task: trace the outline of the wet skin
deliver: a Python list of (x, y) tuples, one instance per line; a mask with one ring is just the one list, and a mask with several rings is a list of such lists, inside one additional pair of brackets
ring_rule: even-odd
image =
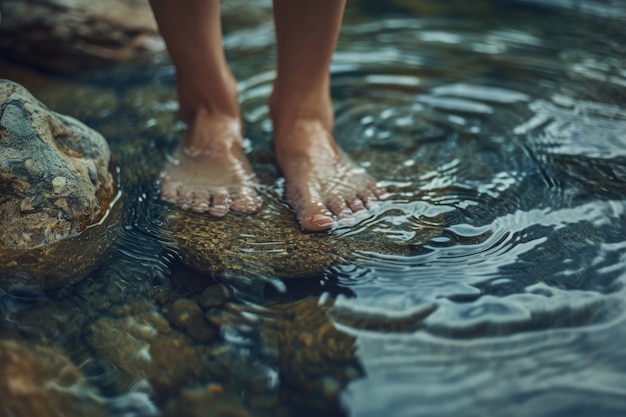
[(240, 123), (237, 119), (213, 116), (201, 111), (197, 113), (187, 130), (186, 135), (173, 155), (162, 176), (161, 185), (162, 199), (178, 205), (184, 210), (202, 213), (207, 212), (214, 216), (221, 217), (232, 211), (243, 213), (253, 213), (261, 207), (261, 200), (256, 191), (258, 181), (251, 168), (242, 146), (243, 142)]
[(329, 131), (318, 121), (305, 120), (294, 123), (293, 128), (280, 139), (275, 139), (275, 150), (277, 163), (285, 179), (285, 200), (295, 211), (303, 229), (310, 231), (322, 231), (331, 228), (337, 220), (350, 216), (359, 211), (371, 208), (374, 202), (385, 197), (386, 191), (377, 185), (376, 181), (366, 173), (364, 169), (358, 166), (338, 147)]
[[(285, 200), (295, 211), (304, 231), (322, 231), (331, 228), (336, 220), (350, 216), (354, 213), (371, 207), (374, 202), (385, 197), (385, 190), (377, 185), (376, 181), (357, 165), (338, 147), (329, 131), (318, 121), (305, 120), (293, 123), (290, 130), (281, 132), (275, 140), (276, 161), (285, 179)], [(161, 187), (163, 199), (178, 205), (184, 210), (209, 214), (220, 217), (231, 211), (243, 213), (253, 213), (261, 207), (261, 200), (256, 191), (258, 181), (252, 170), (243, 150), (239, 124), (235, 121), (217, 121), (205, 115), (189, 127), (185, 138), (172, 157), (163, 174)]]
[[(277, 45), (277, 75), (269, 102), (272, 119), (276, 162), (285, 178), (285, 200), (294, 209), (304, 231), (320, 231), (330, 229), (337, 220), (370, 207), (373, 201), (383, 198), (385, 191), (338, 147), (332, 135), (333, 111), (330, 95), (330, 63), (339, 33), (346, 0), (273, 0)], [(237, 97), (237, 85), (226, 62), (222, 43), (219, 0), (191, 0), (181, 3), (164, 0), (151, 0), (152, 7), (177, 73), (177, 87), (181, 119), (189, 127), (162, 176), (161, 188), (163, 199), (178, 205), (185, 210), (223, 216), (230, 211), (252, 213), (261, 208), (261, 200), (256, 191), (257, 181), (242, 146), (242, 126)]]

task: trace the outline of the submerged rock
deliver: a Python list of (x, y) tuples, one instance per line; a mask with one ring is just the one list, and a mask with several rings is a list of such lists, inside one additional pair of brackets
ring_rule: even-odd
[(69, 71), (97, 68), (113, 62), (131, 63), (145, 61), (156, 53), (164, 50), (164, 45), (151, 12), (148, 2), (136, 0), (109, 0), (96, 2), (88, 0), (69, 1), (57, 0), (5, 0), (0, 3), (2, 18), (0, 29), (0, 36), (4, 41), (2, 45), (8, 54), (18, 59), (47, 69)]
[[(345, 222), (330, 232), (318, 233), (303, 232), (296, 219), (295, 213), (283, 203), (280, 182), (275, 175), (264, 173), (262, 182), (274, 184), (263, 191), (264, 205), (258, 213), (244, 216), (233, 214), (220, 218), (184, 211), (174, 207), (164, 213), (163, 228), (167, 238), (174, 242), (185, 264), (202, 273), (219, 278), (239, 280), (244, 279), (260, 280), (277, 278), (284, 279), (318, 277), (329, 267), (347, 264), (361, 253), (374, 253), (382, 255), (410, 255), (416, 253), (423, 244), (441, 232), (442, 219), (438, 216), (428, 219), (428, 227), (413, 221), (416, 215), (398, 203), (386, 205), (383, 201), (378, 210), (358, 213), (352, 224)], [(391, 177), (390, 171), (402, 163), (392, 154), (377, 153), (353, 155), (355, 160), (377, 160), (378, 170), (372, 173), (379, 178)], [(259, 165), (259, 155), (251, 155), (252, 165)], [(421, 174), (417, 168), (414, 175)]]
[(119, 215), (119, 210), (110, 210), (118, 195), (116, 180), (110, 169), (110, 152), (105, 138), (75, 119), (51, 111), (20, 85), (6, 80), (0, 80), (0, 287), (48, 288), (78, 281), (95, 268), (111, 242), (113, 227)]
[[(93, 353), (110, 366), (109, 370), (100, 376), (111, 380), (109, 389), (118, 394), (124, 394), (131, 388), (140, 384), (147, 384), (157, 404), (173, 410), (165, 415), (199, 415), (193, 409), (204, 406), (216, 407), (230, 410), (232, 406), (239, 410), (239, 403), (230, 401), (236, 398), (232, 394), (239, 394), (248, 386), (254, 386), (254, 380), (258, 378), (260, 372), (251, 359), (239, 354), (235, 348), (219, 341), (196, 341), (172, 327), (159, 312), (148, 312), (122, 318), (103, 318), (91, 325), (85, 335)], [(190, 411), (180, 414), (176, 412), (188, 406)]]
[(97, 395), (97, 391), (89, 385), (83, 375), (64, 355), (49, 348), (24, 342), (10, 341), (0, 341), (0, 409), (0, 416), (37, 416), (42, 417), (65, 416), (78, 416), (89, 415), (95, 417), (107, 415), (104, 401)]

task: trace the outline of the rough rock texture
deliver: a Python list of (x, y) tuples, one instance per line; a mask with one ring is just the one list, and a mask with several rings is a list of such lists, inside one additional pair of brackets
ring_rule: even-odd
[(49, 348), (24, 342), (10, 341), (0, 341), (0, 416), (34, 416), (43, 417), (66, 416), (107, 416), (104, 402), (98, 399), (96, 390), (89, 385), (79, 370), (63, 355)]
[[(110, 245), (110, 227), (116, 216), (108, 214), (117, 196), (116, 181), (110, 169), (110, 151), (104, 138), (75, 119), (52, 112), (20, 85), (6, 80), (0, 80), (0, 250), (0, 285), (17, 285), (41, 287), (52, 287), (66, 280), (76, 282), (97, 263), (94, 259)], [(73, 244), (65, 240), (71, 237), (78, 238)]]
[[(227, 279), (232, 276), (239, 280), (243, 277), (255, 279), (273, 278), (288, 279), (320, 276), (328, 267), (350, 263), (362, 252), (404, 256), (413, 254), (427, 241), (441, 232), (442, 219), (431, 217), (429, 228), (406, 221), (395, 221), (407, 214), (400, 208), (382, 205), (376, 213), (361, 212), (357, 216), (357, 224), (340, 226), (330, 233), (310, 233), (302, 231), (293, 212), (282, 203), (282, 191), (276, 187), (277, 179), (268, 173), (260, 172), (262, 182), (275, 184), (263, 191), (264, 205), (258, 213), (244, 216), (230, 214), (222, 218), (182, 211), (175, 207), (164, 213), (163, 229), (168, 238), (175, 243), (184, 263), (196, 270), (209, 275)], [(392, 169), (402, 164), (394, 155), (369, 154), (363, 151), (362, 155), (354, 154), (355, 159), (376, 160), (381, 167)], [(376, 177), (386, 178), (390, 173), (372, 172)], [(252, 164), (259, 164), (259, 156), (251, 155)]]
[(145, 61), (156, 53), (164, 50), (164, 44), (158, 33), (154, 19), (147, 1), (135, 0), (108, 0), (102, 1), (80, 0), (69, 1), (63, 0), (3, 0), (0, 4), (2, 19), (0, 23), (0, 37), (8, 54), (18, 59), (47, 69), (67, 71), (96, 68), (115, 62), (131, 63)]

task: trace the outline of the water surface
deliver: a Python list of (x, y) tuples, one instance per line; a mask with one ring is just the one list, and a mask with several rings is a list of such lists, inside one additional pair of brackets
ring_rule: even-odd
[[(64, 347), (101, 392), (111, 415), (150, 415), (158, 409), (173, 413), (178, 403), (204, 404), (194, 389), (218, 379), (228, 394), (235, 392), (252, 415), (450, 416), (455, 415), (563, 416), (622, 415), (626, 412), (626, 319), (624, 306), (626, 271), (626, 122), (625, 7), (616, 1), (535, 1), (479, 2), (471, 8), (462, 2), (356, 2), (349, 6), (331, 71), (336, 114), (335, 137), (354, 159), (387, 185), (392, 195), (378, 209), (333, 229), (326, 238), (339, 241), (360, 233), (371, 233), (383, 245), (406, 248), (400, 255), (359, 249), (312, 279), (260, 288), (236, 284), (251, 277), (230, 277), (227, 286), (234, 295), (219, 324), (224, 349), (237, 359), (220, 374), (181, 377), (183, 390), (156, 388), (161, 397), (154, 401), (155, 388), (137, 383), (119, 384), (121, 373), (78, 329), (108, 318), (128, 317), (138, 304), (153, 305), (165, 293), (193, 299), (209, 282), (180, 266), (176, 248), (159, 229), (165, 205), (159, 201), (154, 161), (163, 161), (182, 130), (174, 121), (174, 68), (164, 59), (141, 71), (117, 70), (88, 77), (83, 82), (101, 92), (101, 106), (74, 112), (108, 137), (128, 182), (126, 227), (110, 263), (83, 284), (48, 294), (4, 294), (0, 310), (10, 321), (3, 330)], [(274, 38), (270, 19), (256, 24), (234, 24), (225, 37), (226, 52), (237, 77), (251, 156), (267, 193), (280, 205), (281, 182), (271, 161), (271, 125), (265, 104), (274, 78)], [(60, 310), (59, 302), (71, 307), (52, 329), (38, 326), (37, 314)], [(146, 406), (128, 405), (128, 393), (141, 393)], [(127, 145), (127, 131), (141, 133)], [(266, 5), (260, 5), (260, 16), (270, 16)], [(433, 230), (431, 239), (423, 241), (424, 230)], [(209, 355), (198, 342), (198, 355)]]

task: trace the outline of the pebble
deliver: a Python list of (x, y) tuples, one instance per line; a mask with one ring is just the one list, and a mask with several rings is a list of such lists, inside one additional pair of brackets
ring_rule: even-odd
[(58, 176), (53, 178), (52, 183), (53, 189), (55, 194), (60, 194), (63, 190), (65, 187), (67, 183), (67, 177)]

